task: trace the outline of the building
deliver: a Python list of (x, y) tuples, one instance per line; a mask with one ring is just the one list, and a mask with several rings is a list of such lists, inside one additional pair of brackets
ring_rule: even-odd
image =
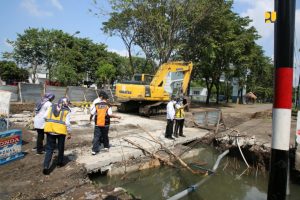
[(207, 88), (197, 87), (192, 87), (191, 86), (189, 95), (191, 96), (191, 100), (195, 101), (204, 102), (206, 101), (207, 95)]
[[(34, 83), (39, 84), (44, 84), (46, 82), (47, 78), (47, 74), (45, 73), (36, 73), (36, 82)], [(33, 74), (30, 74), (29, 79), (28, 78), (29, 83), (33, 83)]]

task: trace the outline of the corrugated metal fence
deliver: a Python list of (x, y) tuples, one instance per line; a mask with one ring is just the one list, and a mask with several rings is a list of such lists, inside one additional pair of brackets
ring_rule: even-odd
[(45, 89), (45, 93), (52, 93), (54, 94), (56, 98), (54, 99), (54, 103), (58, 103), (56, 102), (58, 101), (60, 97), (66, 96), (66, 92), (67, 88), (65, 87), (50, 86), (46, 86)]
[[(76, 86), (61, 87), (53, 86), (48, 86), (40, 84), (38, 84), (19, 83), (19, 85), (17, 86), (10, 86), (6, 85), (4, 86), (0, 86), (0, 90), (7, 91), (11, 92), (12, 94), (10, 102), (35, 102), (39, 100), (44, 94), (45, 93), (49, 93), (49, 92), (54, 94), (56, 98), (55, 98), (54, 102), (57, 102), (59, 98), (66, 96), (70, 99), (71, 102), (81, 102), (85, 101), (90, 102), (97, 98), (97, 93), (95, 89)], [(104, 91), (109, 95), (110, 99), (110, 101), (114, 101), (113, 95), (115, 94), (109, 89), (101, 89)]]
[(7, 91), (11, 92), (11, 97), (10, 101), (12, 102), (16, 102), (19, 101), (19, 97), (18, 86), (2, 85), (4, 86), (0, 86), (0, 90)]

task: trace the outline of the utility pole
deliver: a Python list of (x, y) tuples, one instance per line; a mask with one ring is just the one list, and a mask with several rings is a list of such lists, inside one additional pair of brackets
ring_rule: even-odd
[(290, 129), (291, 121), (292, 95), (293, 71), (294, 40), (295, 18), (295, 0), (275, 0), (275, 9), (277, 16), (275, 24), (274, 52), (275, 80), (273, 111), (272, 132), (272, 144), (268, 192), (268, 200), (284, 200), (286, 196), (289, 154)]

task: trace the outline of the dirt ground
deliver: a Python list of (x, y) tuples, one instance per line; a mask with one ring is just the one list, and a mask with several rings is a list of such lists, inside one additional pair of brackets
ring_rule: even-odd
[[(95, 187), (88, 178), (87, 174), (84, 168), (78, 164), (71, 158), (65, 156), (64, 161), (65, 166), (60, 168), (56, 167), (56, 154), (53, 156), (54, 160), (51, 169), (53, 170), (49, 176), (42, 175), (44, 155), (36, 155), (36, 152), (31, 150), (35, 145), (35, 140), (36, 134), (34, 131), (30, 131), (23, 129), (23, 143), (22, 150), (25, 154), (25, 157), (19, 160), (13, 161), (4, 165), (0, 166), (0, 199), (132, 199), (126, 192), (119, 188), (110, 188), (109, 186), (105, 188), (99, 188)], [(89, 145), (86, 141), (81, 140), (80, 137), (74, 137), (70, 140), (66, 141), (66, 149)], [(73, 134), (76, 135), (76, 130)]]
[[(25, 158), (0, 166), (0, 199), (134, 199), (121, 188), (112, 188), (108, 186), (104, 188), (95, 187), (89, 179), (84, 167), (76, 163), (73, 157), (65, 157), (65, 166), (60, 168), (56, 167), (55, 155), (52, 167), (53, 171), (49, 176), (42, 175), (42, 170), (44, 155), (37, 155), (32, 149), (35, 145), (36, 132), (24, 129), (22, 126), (23, 132), (23, 144), (22, 149), (25, 154)], [(272, 105), (268, 104), (240, 105), (233, 104), (222, 107), (224, 121), (228, 127), (235, 127), (235, 126), (252, 119), (258, 113), (266, 112), (264, 115), (268, 116), (271, 111)], [(73, 133), (73, 138), (66, 142), (66, 149), (91, 145), (91, 141), (82, 139), (84, 136), (86, 130), (77, 130), (77, 134)], [(194, 107), (190, 110), (196, 111), (202, 107)], [(159, 119), (163, 119), (162, 117), (158, 117)]]

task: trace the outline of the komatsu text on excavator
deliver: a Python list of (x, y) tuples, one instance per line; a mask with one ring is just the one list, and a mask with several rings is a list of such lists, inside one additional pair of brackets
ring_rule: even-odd
[(145, 115), (149, 115), (156, 114), (165, 109), (166, 104), (170, 99), (173, 94), (177, 97), (182, 97), (186, 94), (193, 66), (191, 62), (185, 62), (178, 61), (174, 62), (169, 62), (161, 65), (154, 76), (145, 74), (134, 74), (132, 81), (123, 82), (116, 84), (116, 93), (117, 101), (121, 103), (121, 104), (118, 108), (120, 111), (125, 112), (134, 110), (138, 110), (140, 114)]

